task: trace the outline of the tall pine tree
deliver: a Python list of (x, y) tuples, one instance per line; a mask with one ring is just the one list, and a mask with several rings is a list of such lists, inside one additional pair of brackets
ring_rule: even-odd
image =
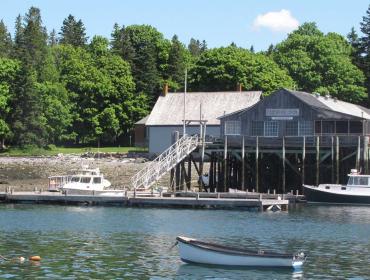
[(370, 102), (370, 4), (367, 10), (366, 14), (363, 18), (362, 22), (360, 24), (363, 35), (360, 39), (360, 46), (362, 53), (362, 63), (361, 67), (366, 77), (366, 85), (369, 98), (369, 104)]
[(171, 41), (171, 47), (169, 55), (168, 64), (168, 72), (170, 80), (173, 82), (172, 87), (175, 87), (175, 90), (179, 89), (183, 83), (186, 64), (185, 59), (185, 48), (181, 42), (178, 39), (177, 35), (174, 35)]
[(73, 15), (70, 14), (65, 20), (64, 18), (63, 24), (61, 28), (60, 37), (61, 35), (60, 42), (62, 44), (69, 44), (76, 47), (82, 47), (86, 45), (88, 37), (86, 35), (86, 31), (83, 23), (80, 18), (77, 22)]
[(16, 25), (16, 31), (15, 42), (16, 50), (15, 54), (17, 59), (21, 62), (20, 74), (15, 86), (17, 94), (14, 95), (12, 102), (13, 113), (11, 118), (12, 126), (12, 130), (14, 133), (14, 142), (19, 146), (35, 144), (39, 146), (45, 145), (47, 137), (45, 126), (46, 121), (44, 117), (42, 108), (43, 104), (42, 97), (36, 89), (37, 83), (44, 82), (45, 72), (45, 60), (48, 54), (47, 45), (47, 36), (46, 29), (42, 25), (40, 10), (32, 6), (25, 16), (23, 25), (20, 17), (17, 18)]
[(0, 22), (0, 57), (8, 57), (11, 55), (12, 47), (12, 43), (11, 36), (7, 29), (2, 19)]

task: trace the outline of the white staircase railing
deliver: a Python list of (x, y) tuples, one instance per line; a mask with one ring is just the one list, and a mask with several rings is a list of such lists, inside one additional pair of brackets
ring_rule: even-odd
[(147, 190), (158, 180), (167, 172), (173, 168), (179, 163), (188, 155), (197, 148), (199, 141), (197, 135), (191, 136), (185, 135), (176, 142), (155, 159), (151, 163), (141, 170), (131, 178), (132, 187), (136, 190)]

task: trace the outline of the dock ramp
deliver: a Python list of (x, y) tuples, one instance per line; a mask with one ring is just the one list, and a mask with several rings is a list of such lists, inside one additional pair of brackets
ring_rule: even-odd
[(199, 141), (198, 135), (191, 136), (185, 135), (182, 137), (150, 163), (131, 178), (131, 183), (134, 190), (147, 190), (166, 173), (173, 168), (185, 158), (193, 151), (198, 147)]

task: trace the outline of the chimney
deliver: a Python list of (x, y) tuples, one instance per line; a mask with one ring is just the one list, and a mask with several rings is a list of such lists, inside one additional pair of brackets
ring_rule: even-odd
[(237, 85), (237, 89), (236, 90), (237, 92), (241, 92), (242, 90), (242, 86), (239, 82)]
[(163, 94), (161, 95), (166, 96), (168, 92), (168, 85), (166, 82), (163, 87)]

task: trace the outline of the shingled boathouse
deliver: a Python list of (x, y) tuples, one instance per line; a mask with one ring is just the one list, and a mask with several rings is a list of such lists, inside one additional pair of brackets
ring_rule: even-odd
[[(186, 123), (191, 124), (190, 120), (202, 120), (202, 125), (186, 126), (186, 137), (181, 137), (183, 118), (182, 112), (183, 104), (182, 93), (170, 93), (159, 98), (148, 119), (147, 126), (149, 133), (149, 150), (161, 152), (173, 142), (172, 135), (177, 132), (179, 140), (163, 153), (146, 168), (138, 173), (132, 180), (135, 187), (149, 188), (164, 174), (170, 170), (170, 186), (175, 190), (189, 190), (194, 179), (191, 170), (193, 165), (199, 177), (207, 176), (208, 181), (206, 185), (201, 182), (200, 191), (228, 192), (230, 188), (248, 191), (285, 193), (301, 191), (302, 184), (337, 183), (345, 183), (350, 169), (356, 168), (365, 174), (369, 172), (369, 154), (370, 110), (361, 106), (341, 101), (328, 95), (324, 96), (285, 89), (281, 89), (261, 99), (259, 92), (188, 93)], [(199, 115), (200, 103), (204, 108), (204, 114)], [(218, 137), (206, 137), (210, 133)]]
[(210, 171), (210, 187), (219, 191), (226, 191), (230, 188), (234, 188), (264, 192), (274, 189), (281, 193), (285, 193), (291, 190), (300, 190), (302, 184), (337, 183), (345, 183), (351, 168), (356, 168), (365, 173), (370, 172), (368, 163), (369, 155), (370, 110), (361, 106), (341, 101), (328, 95), (324, 96), (285, 89), (281, 89), (264, 98), (253, 106), (220, 117), (221, 123), (221, 135), (223, 142), (221, 146), (211, 145), (207, 147), (206, 152), (209, 156), (211, 162)]

